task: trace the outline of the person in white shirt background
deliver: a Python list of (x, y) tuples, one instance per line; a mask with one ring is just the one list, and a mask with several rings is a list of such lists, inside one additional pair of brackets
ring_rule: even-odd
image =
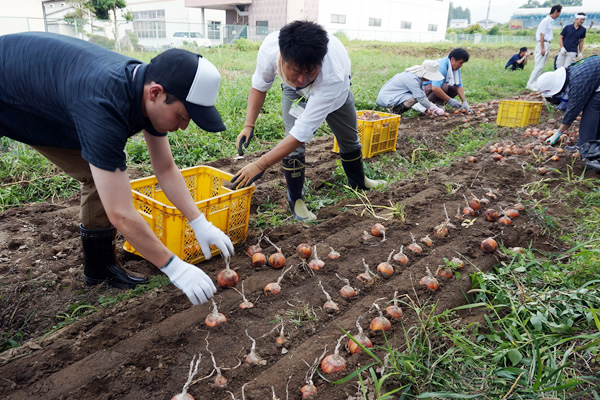
[(320, 125), (326, 120), (338, 142), (342, 164), (351, 187), (367, 190), (385, 184), (385, 181), (372, 180), (366, 177), (363, 168), (361, 145), (357, 128), (357, 117), (354, 98), (350, 89), (351, 61), (342, 43), (334, 36), (329, 34), (318, 24), (308, 21), (294, 21), (267, 36), (259, 48), (256, 68), (252, 78), (252, 86), (249, 93), (245, 124), (236, 141), (238, 151), (247, 146), (254, 133), (255, 122), (265, 101), (267, 92), (272, 86), (277, 75), (282, 81), (282, 109), (286, 135), (284, 139), (256, 161), (245, 166), (235, 174), (232, 180), (238, 188), (246, 186), (260, 178), (266, 169), (281, 161), (286, 181), (287, 197), (292, 215), (300, 221), (312, 221), (317, 218), (306, 206), (304, 200), (305, 144), (310, 142)]
[(535, 66), (531, 73), (529, 80), (526, 86), (528, 90), (536, 91), (536, 82), (543, 70), (550, 51), (550, 44), (553, 38), (552, 26), (554, 19), (558, 18), (562, 10), (562, 5), (553, 5), (550, 11), (550, 14), (543, 19), (538, 26), (536, 33), (536, 47), (534, 53)]

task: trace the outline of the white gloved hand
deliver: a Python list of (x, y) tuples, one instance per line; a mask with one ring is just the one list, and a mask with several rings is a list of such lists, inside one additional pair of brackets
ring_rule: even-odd
[(434, 115), (438, 115), (440, 116), (445, 114), (444, 110), (441, 108), (432, 103), (431, 104), (431, 105), (427, 110), (428, 113)]
[(461, 104), (456, 100), (457, 99), (451, 98), (447, 101), (448, 105), (449, 105), (453, 107), (453, 108), (457, 108), (461, 107)]
[(189, 223), (195, 234), (197, 240), (200, 245), (202, 252), (207, 260), (211, 258), (212, 256), (209, 245), (211, 244), (215, 245), (220, 250), (223, 257), (226, 258), (230, 258), (234, 253), (234, 247), (229, 237), (223, 232), (211, 223), (207, 221), (205, 216), (202, 213), (200, 216)]
[(178, 256), (173, 256), (170, 262), (165, 267), (161, 268), (161, 272), (165, 273), (174, 285), (184, 293), (194, 305), (207, 302), (217, 291), (216, 287), (208, 275), (199, 268), (183, 261)]
[(552, 145), (556, 144), (560, 139), (563, 134), (561, 131), (557, 130), (556, 130), (554, 134), (547, 139), (546, 139), (545, 143), (551, 145)]
[(559, 53), (559, 55), (565, 55), (567, 52), (565, 47), (561, 47)]
[(468, 100), (464, 100), (462, 104), (460, 109), (462, 110), (462, 109), (466, 110), (467, 113), (472, 113), (472, 110), (471, 110), (467, 101)]
[(580, 59), (583, 59), (583, 53), (581, 52), (579, 52), (577, 57)]

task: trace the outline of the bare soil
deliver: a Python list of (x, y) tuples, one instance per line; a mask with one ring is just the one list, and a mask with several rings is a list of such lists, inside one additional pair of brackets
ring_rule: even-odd
[[(287, 256), (286, 268), (292, 267), (281, 282), (282, 292), (275, 296), (264, 296), (263, 288), (283, 272), (269, 267), (254, 270), (244, 250), (261, 235), (254, 223), (258, 206), (269, 201), (287, 209), (283, 176), (279, 168), (271, 168), (260, 181), (254, 194), (247, 242), (238, 246), (231, 264), (244, 282), (245, 296), (254, 303), (254, 309), (240, 309), (241, 296), (232, 289), (220, 289), (215, 298), (228, 323), (209, 329), (203, 321), (209, 313), (209, 304), (194, 307), (182, 293), (172, 285), (111, 306), (98, 306), (98, 297), (115, 296), (123, 291), (103, 286), (86, 287), (82, 279), (83, 258), (78, 233), (78, 197), (9, 210), (0, 214), (0, 303), (1, 331), (7, 337), (21, 331), (25, 344), (0, 354), (0, 399), (168, 399), (182, 390), (194, 354), (203, 353), (197, 378), (205, 378), (214, 370), (206, 342), (228, 383), (224, 389), (213, 384), (214, 375), (190, 385), (189, 392), (197, 399), (232, 399), (242, 399), (242, 385), (247, 400), (272, 399), (272, 386), (278, 398), (299, 398), (308, 367), (325, 349), (331, 354), (341, 333), (340, 327), (356, 334), (355, 320), (362, 314), (361, 326), (377, 347), (385, 344), (382, 332), (369, 332), (368, 322), (377, 315), (372, 306), (376, 300), (383, 309), (395, 292), (419, 302), (436, 302), (438, 312), (465, 304), (465, 294), (470, 288), (470, 272), (491, 269), (500, 259), (501, 253), (484, 254), (480, 248), (481, 241), (492, 236), (505, 247), (526, 246), (547, 250), (557, 245), (545, 236), (531, 209), (524, 212), (509, 225), (487, 222), (480, 213), (471, 225), (455, 217), (457, 209), (465, 206), (464, 196), (488, 197), (489, 207), (500, 211), (521, 200), (527, 205), (534, 199), (519, 191), (524, 185), (563, 173), (573, 164), (574, 174), (582, 174), (581, 163), (560, 152), (558, 161), (548, 161), (555, 149), (535, 151), (541, 158), (528, 154), (505, 154), (500, 162), (494, 160), (486, 147), (474, 152), (477, 163), (458, 158), (449, 166), (389, 185), (386, 189), (367, 193), (371, 204), (385, 206), (391, 203), (405, 203), (406, 221), (378, 219), (358, 206), (359, 200), (346, 200), (318, 211), (318, 224), (288, 223), (265, 233)], [(396, 151), (405, 158), (420, 157), (419, 142), (430, 151), (442, 152), (451, 150), (445, 138), (451, 130), (470, 124), (476, 127), (484, 118), (451, 114), (448, 118), (419, 117), (402, 119)], [(332, 174), (338, 156), (332, 152), (332, 138), (323, 136), (310, 143), (307, 150), (307, 175), (315, 195), (335, 184)], [(459, 279), (439, 278), (440, 290), (431, 293), (418, 283), (428, 267), (434, 274), (438, 266), (456, 255), (467, 261)], [(364, 271), (363, 258), (373, 271), (393, 251), (403, 247), (410, 260), (406, 266), (392, 261), (396, 271), (390, 279), (377, 278), (373, 284), (366, 284), (355, 278)], [(320, 400), (358, 399), (356, 381), (335, 385), (314, 374)], [(314, 272), (301, 265), (295, 249), (300, 242), (316, 245), (326, 267)], [(536, 137), (525, 135), (525, 128), (502, 128), (496, 141), (522, 147), (539, 143)], [(96, 305), (98, 310), (63, 328), (44, 335), (61, 321), (57, 316), (72, 311), (68, 307), (80, 304)], [(404, 344), (403, 329), (416, 323), (416, 314), (406, 308), (402, 320), (393, 320), (387, 339), (396, 346)], [(151, 275), (161, 273), (146, 261), (122, 250), (123, 238), (119, 238), (119, 256), (126, 268)], [(339, 353), (347, 359), (346, 370), (328, 377), (333, 381), (371, 361), (366, 354), (350, 355), (343, 345)], [(244, 160), (222, 159), (210, 164), (231, 173), (262, 154), (248, 154)], [(432, 235), (433, 228), (445, 220), (443, 205), (447, 208), (451, 222), (455, 226), (444, 239)], [(267, 364), (254, 366), (243, 361), (252, 344), (245, 331), (257, 340), (255, 349)], [(225, 265), (219, 257), (198, 265), (214, 278)], [(357, 297), (347, 301), (337, 293), (344, 284), (336, 273), (360, 291)], [(318, 286), (319, 281), (339, 306), (339, 312), (328, 313), (321, 308), (327, 299)], [(377, 221), (387, 226), (386, 242), (367, 234)], [(279, 332), (275, 321), (284, 318), (286, 342), (282, 347), (275, 342)], [(498, 103), (482, 104), (481, 108), (494, 124)], [(421, 255), (407, 250), (412, 234), (424, 249)], [(544, 106), (540, 129), (556, 127)], [(558, 203), (547, 210), (550, 215), (563, 216), (565, 211)], [(469, 313), (460, 316), (467, 322), (481, 321), (481, 314)], [(342, 255), (333, 261), (326, 257), (331, 246)], [(433, 241), (432, 247), (419, 242), (427, 234)], [(262, 246), (267, 256), (275, 249), (263, 241)], [(543, 163), (549, 170), (544, 177), (536, 169)], [(389, 210), (377, 209), (381, 216)]]

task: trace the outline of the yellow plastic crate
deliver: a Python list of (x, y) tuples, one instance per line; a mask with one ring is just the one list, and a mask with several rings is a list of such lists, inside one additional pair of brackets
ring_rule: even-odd
[[(181, 170), (189, 191), (196, 203), (200, 212), (206, 216), (207, 220), (227, 234), (234, 245), (240, 243), (246, 239), (248, 228), (251, 198), (255, 188), (254, 184), (248, 187), (237, 190), (231, 190), (223, 185), (229, 182), (233, 175), (209, 166), (198, 166)], [(134, 206), (143, 217), (161, 242), (183, 260), (190, 263), (198, 263), (205, 260), (204, 256), (187, 219), (172, 204), (161, 189), (155, 176), (148, 177), (131, 181), (133, 200)], [(126, 241), (123, 248), (130, 252), (141, 255)], [(220, 253), (217, 247), (211, 245), (211, 252), (213, 256)]]
[[(373, 112), (383, 118), (377, 120), (369, 121), (359, 119), (358, 117), (367, 112), (371, 113), (371, 111), (363, 110), (357, 112), (357, 123), (358, 133), (362, 146), (362, 150), (363, 158), (369, 158), (385, 152), (395, 151), (397, 141), (399, 125), (401, 115), (379, 112)], [(334, 141), (333, 152), (339, 153), (339, 147), (337, 141), (334, 136)]]
[(533, 124), (538, 124), (541, 114), (542, 106), (543, 102), (535, 101), (511, 100), (502, 100), (501, 99), (497, 116), (497, 125), (511, 127), (524, 127)]

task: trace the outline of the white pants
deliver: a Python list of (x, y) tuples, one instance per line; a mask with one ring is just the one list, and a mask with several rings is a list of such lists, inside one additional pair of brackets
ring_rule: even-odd
[(559, 54), (556, 61), (556, 68), (564, 67), (566, 68), (575, 60), (577, 56), (577, 52), (567, 52), (563, 54)]
[(529, 80), (527, 84), (527, 88), (531, 90), (536, 90), (536, 84), (537, 80), (542, 73), (544, 66), (549, 54), (550, 46), (550, 42), (544, 42), (545, 55), (541, 55), (541, 44), (542, 43), (538, 42), (534, 51), (535, 63), (534, 69), (532, 71)]

